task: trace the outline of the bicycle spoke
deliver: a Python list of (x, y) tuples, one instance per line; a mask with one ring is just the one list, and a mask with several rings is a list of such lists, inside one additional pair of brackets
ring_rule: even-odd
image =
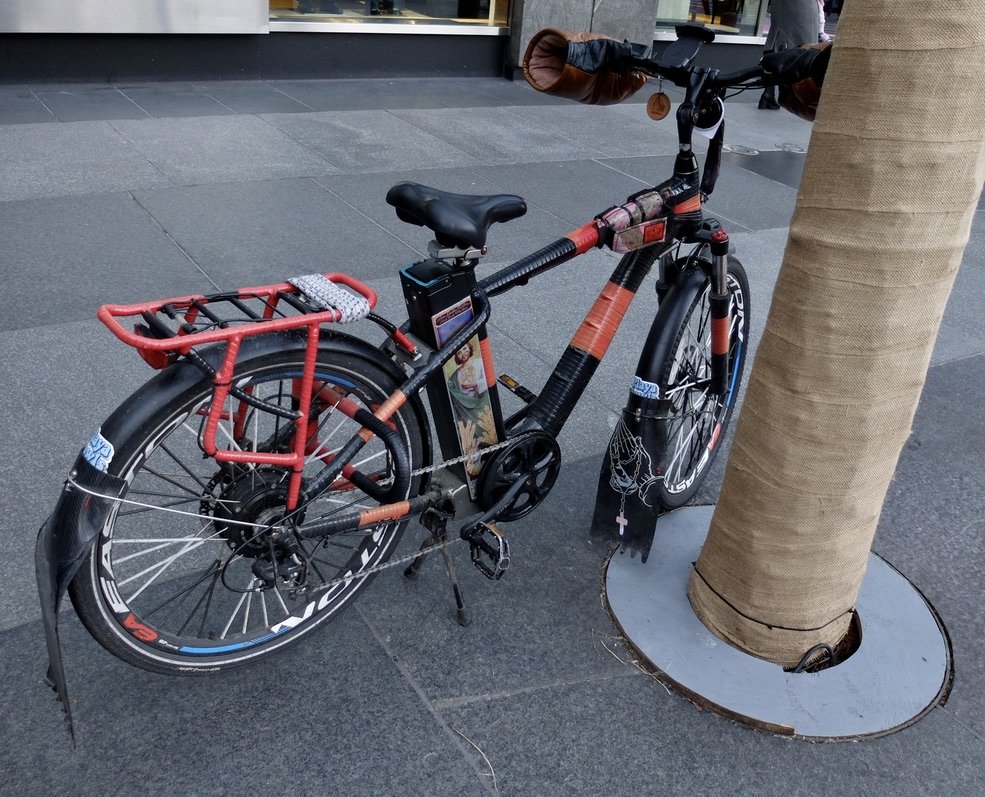
[(198, 548), (202, 544), (214, 538), (214, 534), (212, 538), (207, 538), (195, 541), (197, 544), (189, 542), (178, 552), (159, 563), (151, 566), (121, 581), (117, 580), (117, 586), (123, 586), (158, 568), (152, 577), (134, 593), (130, 597), (126, 603), (130, 603), (155, 581), (176, 561), (187, 553)]
[(207, 484), (197, 475), (181, 460), (173, 453), (168, 445), (162, 444), (159, 448), (166, 454), (199, 485), (203, 492), (206, 490)]
[[(175, 406), (172, 415), (155, 420), (146, 436), (131, 446), (131, 470), (121, 474), (129, 486), (114, 516), (112, 540), (93, 556), (102, 580), (92, 584), (103, 606), (122, 605), (161, 639), (150, 643), (131, 629), (112, 633), (127, 657), (147, 660), (149, 668), (220, 666), (279, 647), (348, 604), (365, 579), (361, 572), (383, 561), (395, 546), (393, 534), (403, 527), (391, 522), (386, 534), (345, 533), (330, 541), (300, 539), (293, 557), (272, 535), (283, 530), (291, 469), (280, 464), (224, 463), (203, 455), (202, 444), (211, 393), (201, 393)], [(318, 375), (315, 394), (302, 464), (302, 489), (362, 426), (351, 415), (357, 408), (370, 409), (382, 403), (394, 390), (383, 368), (373, 371), (379, 384), (350, 370), (336, 382)], [(218, 417), (216, 443), (222, 451), (287, 454), (298, 449), (296, 422), (229, 396)], [(268, 358), (251, 378), (234, 376), (234, 384), (267, 406), (299, 411), (297, 389), (301, 365), (280, 366)], [(320, 496), (303, 496), (305, 522), (374, 508), (380, 504), (341, 475)], [(376, 439), (345, 467), (387, 490), (396, 477), (388, 448)], [(271, 636), (269, 627), (292, 617), (289, 633)], [(406, 434), (408, 413), (400, 410), (393, 427)], [(419, 467), (420, 435), (414, 433), (412, 467)], [(304, 609), (319, 590), (316, 613)], [(150, 644), (150, 652), (140, 653), (140, 647)], [(348, 572), (352, 579), (338, 581)]]
[[(210, 578), (218, 578), (221, 572), (221, 560), (216, 559), (213, 563), (213, 566), (206, 571), (202, 576), (187, 587), (164, 601), (152, 609), (141, 612), (145, 618), (152, 617), (157, 612), (174, 601), (179, 599), (179, 606), (198, 585)], [(204, 592), (203, 595), (196, 604), (188, 618), (181, 628), (182, 631), (189, 621), (205, 596)]]
[(241, 596), (227, 622), (219, 636), (220, 639), (225, 639), (230, 627), (244, 602), (250, 592), (244, 592)]

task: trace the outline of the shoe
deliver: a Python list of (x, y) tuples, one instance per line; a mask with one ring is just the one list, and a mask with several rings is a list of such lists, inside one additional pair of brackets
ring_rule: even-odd
[(762, 110), (764, 109), (771, 110), (777, 110), (781, 107), (772, 93), (764, 92), (761, 96), (757, 107)]

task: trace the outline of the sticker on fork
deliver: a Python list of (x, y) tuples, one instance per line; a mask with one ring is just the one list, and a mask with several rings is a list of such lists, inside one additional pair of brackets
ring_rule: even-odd
[(115, 453), (114, 447), (106, 438), (101, 435), (101, 428), (91, 439), (82, 451), (83, 456), (88, 463), (101, 472), (106, 473)]

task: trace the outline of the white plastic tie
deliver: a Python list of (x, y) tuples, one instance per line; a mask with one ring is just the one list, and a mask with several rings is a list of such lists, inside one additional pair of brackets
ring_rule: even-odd
[(371, 309), (369, 302), (365, 297), (353, 293), (321, 274), (311, 274), (292, 278), (288, 281), (297, 288), (314, 305), (325, 310), (337, 310), (340, 314), (339, 323), (347, 323), (361, 319), (368, 315)]

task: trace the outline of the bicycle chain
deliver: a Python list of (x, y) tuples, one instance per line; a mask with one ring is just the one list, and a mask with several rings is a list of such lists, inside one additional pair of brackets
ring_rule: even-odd
[[(454, 537), (412, 553), (404, 555), (369, 568), (351, 576), (337, 578), (313, 588), (310, 594), (316, 594), (346, 582), (365, 577), (387, 570), (422, 556), (465, 541), (459, 537)], [(444, 461), (434, 465), (412, 471), (411, 475), (416, 476), (433, 473), (446, 468), (469, 461), (475, 457), (477, 453), (472, 453)], [(482, 457), (512, 444), (518, 438), (511, 438), (485, 448), (477, 454)], [(372, 526), (366, 530), (367, 534), (378, 527)]]
[(415, 552), (398, 557), (348, 576), (339, 577), (310, 589), (308, 594), (314, 595), (344, 583), (364, 578), (414, 560), (420, 557), (461, 542), (466, 542), (463, 538), (454, 537), (419, 550)]
[(515, 442), (519, 438), (508, 438), (508, 439), (483, 449), (481, 452), (475, 452), (452, 459), (446, 460), (438, 464), (412, 471), (411, 476), (423, 475), (427, 473), (432, 473), (454, 465), (464, 463), (478, 456), (483, 457), (488, 454), (494, 452)]

